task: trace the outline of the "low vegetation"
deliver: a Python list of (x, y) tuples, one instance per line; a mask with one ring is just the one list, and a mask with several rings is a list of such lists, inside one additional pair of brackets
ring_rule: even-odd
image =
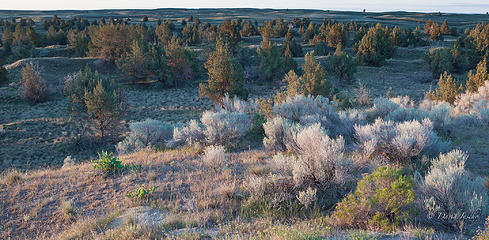
[[(487, 131), (489, 127), (488, 24), (475, 24), (483, 18), (477, 15), (391, 13), (387, 15), (366, 12), (360, 17), (354, 13), (328, 12), (328, 19), (318, 20), (316, 10), (297, 17), (299, 10), (274, 10), (238, 9), (248, 20), (232, 19), (238, 10), (160, 10), (121, 10), (112, 18), (59, 16), (0, 21), (3, 28), (0, 54), (7, 65), (0, 67), (0, 103), (3, 113), (0, 122), (0, 205), (2, 209), (0, 235), (2, 239), (344, 239), (433, 239), (487, 239), (489, 209)], [(256, 20), (255, 10), (265, 17), (261, 23)], [(362, 19), (375, 19), (375, 25)], [(157, 19), (165, 14), (170, 19)], [(424, 29), (415, 26), (424, 22)]]

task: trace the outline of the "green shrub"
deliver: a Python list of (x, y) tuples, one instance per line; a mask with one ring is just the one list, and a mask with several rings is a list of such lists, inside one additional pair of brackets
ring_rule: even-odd
[(104, 172), (111, 172), (116, 173), (124, 169), (124, 165), (122, 163), (117, 157), (113, 156), (113, 153), (107, 153), (106, 151), (102, 151), (102, 152), (98, 154), (99, 159), (93, 161), (93, 166), (95, 169), (99, 169), (103, 171)]
[(353, 228), (370, 229), (391, 232), (406, 223), (410, 222), (413, 214), (415, 195), (413, 188), (413, 181), (408, 177), (402, 175), (400, 170), (389, 167), (379, 167), (378, 169), (358, 182), (355, 192), (350, 194), (339, 203), (333, 213), (332, 218), (336, 226), (346, 228)]
[(136, 201), (144, 200), (149, 198), (154, 192), (156, 189), (156, 187), (154, 186), (150, 188), (146, 188), (143, 184), (141, 187), (137, 189), (133, 192), (126, 194), (127, 197)]

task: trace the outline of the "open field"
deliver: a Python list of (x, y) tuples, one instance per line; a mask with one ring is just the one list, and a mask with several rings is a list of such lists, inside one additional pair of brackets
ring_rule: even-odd
[[(377, 67), (361, 64), (353, 39), (357, 30), (345, 30), (345, 46), (337, 51), (348, 56), (356, 70), (351, 80), (338, 77), (329, 69), (335, 49), (328, 46), (325, 54), (315, 55), (313, 73), (305, 73), (294, 81), (282, 82), (283, 71), (273, 81), (262, 80), (260, 51), (263, 38), (259, 33), (244, 37), (233, 47), (218, 44), (215, 35), (211, 46), (204, 40), (194, 44), (174, 42), (186, 51), (177, 60), (190, 58), (194, 61), (182, 70), (177, 87), (170, 84), (169, 64), (164, 80), (151, 78), (158, 74), (130, 80), (130, 71), (124, 72), (118, 60), (104, 60), (104, 56), (77, 57), (69, 44), (35, 47), (36, 56), (8, 62), (4, 66), (9, 80), (0, 86), (0, 239), (470, 239), (483, 232), (485, 219), (489, 214), (489, 111), (481, 100), (476, 113), (458, 113), (457, 105), (464, 95), (457, 84), (466, 87), (467, 69), (453, 73), (457, 101), (427, 99), (426, 93), (438, 87), (439, 80), (433, 78), (433, 67), (427, 63), (427, 55), (432, 48), (444, 50), (462, 42), (463, 54), (471, 53), (463, 31), (489, 19), (488, 15), (397, 12), (372, 13), (288, 9), (157, 9), (153, 10), (41, 11), (0, 11), (0, 19), (33, 18), (37, 32), (48, 36), (41, 22), (55, 15), (63, 19), (80, 17), (91, 22), (103, 18), (125, 19), (131, 25), (139, 24), (148, 16), (147, 26), (156, 26), (159, 19), (174, 19), (175, 27), (170, 33), (181, 37), (182, 21), (192, 16), (204, 23), (221, 24), (228, 18), (261, 22), (283, 18), (286, 22), (309, 17), (317, 29), (325, 19), (346, 24), (352, 22), (369, 28), (376, 24), (407, 29), (422, 28), (429, 19), (440, 23), (447, 19), (450, 26), (458, 28), (454, 37), (446, 33), (440, 41), (430, 40), (428, 35), (421, 34), (426, 43), (407, 47), (393, 46), (394, 54)], [(74, 101), (66, 89), (73, 73), (83, 76), (85, 66), (111, 80), (121, 91), (121, 98), (127, 103), (111, 137), (82, 136), (94, 142), (80, 142), (80, 122), (89, 118), (78, 118), (68, 110)], [(209, 68), (212, 54), (220, 51), (232, 57), (231, 63), (241, 65), (243, 86), (249, 94), (247, 102), (237, 99), (214, 103), (209, 98), (199, 96), (199, 85), (208, 83), (211, 70), (194, 73), (193, 64)], [(31, 104), (23, 100), (21, 84), (26, 67), (31, 65), (38, 67), (49, 95), (45, 101)], [(298, 75), (305, 71), (307, 53), (316, 49), (312, 37), (303, 41), (301, 30), (291, 27), (292, 39), (300, 45), (303, 55), (291, 57), (299, 66)], [(315, 96), (304, 96), (307, 89), (324, 83), (333, 83), (329, 93), (309, 91)], [(152, 51), (164, 43), (154, 35), (155, 29), (142, 27), (143, 31), (153, 31), (148, 38)], [(308, 74), (315, 76), (324, 69), (325, 76), (305, 87)], [(217, 74), (225, 79), (234, 69), (228, 64)], [(283, 36), (269, 38), (280, 50), (285, 41)], [(384, 168), (393, 170), (388, 177), (375, 175)], [(88, 81), (83, 83), (82, 96), (89, 97)], [(481, 93), (470, 100), (489, 96), (480, 85)], [(162, 49), (165, 59), (171, 48), (166, 44)], [(459, 149), (467, 154), (453, 161)], [(157, 144), (150, 142), (152, 134), (158, 135)], [(234, 85), (224, 81), (215, 88)], [(100, 154), (104, 151), (115, 154), (105, 158)], [(348, 222), (362, 217), (369, 220), (362, 222)], [(289, 94), (287, 99), (277, 100), (280, 94)], [(133, 40), (135, 46), (146, 39)], [(289, 88), (297, 87), (296, 92), (288, 93)], [(429, 205), (434, 201), (446, 207)], [(340, 215), (342, 206), (348, 214)], [(326, 100), (322, 95), (339, 102)], [(148, 124), (147, 119), (157, 120)]]

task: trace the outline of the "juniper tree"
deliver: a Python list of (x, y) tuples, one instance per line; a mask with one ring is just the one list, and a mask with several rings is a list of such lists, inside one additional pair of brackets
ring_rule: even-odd
[(80, 70), (77, 74), (67, 77), (65, 85), (65, 94), (69, 101), (69, 110), (76, 123), (80, 125), (79, 130), (83, 132), (87, 132), (87, 136), (93, 136), (88, 129), (94, 129), (98, 136), (103, 138), (116, 132), (120, 116), (125, 112), (127, 106), (125, 100), (119, 87), (115, 82), (101, 75), (97, 72), (93, 72), (87, 65), (84, 69)]
[(247, 99), (248, 93), (243, 84), (243, 72), (241, 66), (223, 41), (219, 39), (216, 44), (216, 51), (211, 52), (205, 65), (205, 67), (208, 71), (208, 78), (207, 83), (203, 83), (199, 85), (199, 94), (201, 98), (207, 96), (214, 102), (222, 104), (222, 98), (227, 94), (230, 96), (237, 96), (243, 99)]
[(259, 71), (260, 78), (267, 82), (272, 82), (279, 79), (283, 76), (283, 61), (278, 48), (275, 44), (271, 42), (269, 38), (265, 34), (262, 41), (260, 46), (257, 50), (259, 57), (258, 71)]
[(288, 48), (291, 53), (293, 57), (299, 57), (303, 56), (303, 52), (301, 46), (295, 41), (292, 30), (290, 29), (289, 29), (286, 34), (282, 46), (282, 53), (284, 57), (287, 49)]
[(359, 44), (356, 57), (358, 62), (365, 65), (376, 66), (381, 66), (385, 61), (387, 59), (391, 58), (394, 52), (394, 48), (390, 36), (388, 27), (382, 27), (379, 23), (375, 27), (371, 27), (367, 33), (363, 36)]
[(456, 98), (462, 91), (462, 86), (454, 79), (452, 75), (451, 75), (446, 72), (444, 72), (440, 77), (439, 81), (438, 82), (438, 86), (434, 91), (430, 91), (426, 93), (426, 98), (432, 100), (442, 101), (447, 102), (451, 104), (453, 104), (456, 99)]
[(167, 78), (167, 69), (165, 53), (161, 46), (157, 44), (151, 44), (143, 40), (138, 41), (134, 40), (129, 51), (123, 55), (120, 59), (116, 60), (116, 64), (119, 69), (134, 80), (138, 81), (147, 79), (153, 77), (159, 81), (165, 83)]
[(159, 24), (156, 28), (155, 32), (159, 42), (162, 46), (166, 46), (171, 40), (173, 38), (173, 34), (170, 28), (170, 27), (169, 23), (165, 22), (160, 24)]
[(468, 78), (466, 82), (466, 91), (469, 92), (473, 92), (471, 93), (477, 92), (480, 86), (484, 85), (485, 81), (489, 81), (488, 67), (487, 62), (487, 58), (484, 58), (482, 61), (477, 64), (477, 67), (475, 73), (473, 70), (469, 71), (468, 76)]
[(315, 58), (313, 51), (306, 54), (304, 58), (305, 62), (302, 67), (304, 74), (300, 77), (303, 85), (303, 95), (310, 95), (314, 96), (321, 95), (326, 97), (330, 97), (332, 92), (332, 86), (330, 82), (326, 78), (326, 74), (323, 68), (319, 62)]

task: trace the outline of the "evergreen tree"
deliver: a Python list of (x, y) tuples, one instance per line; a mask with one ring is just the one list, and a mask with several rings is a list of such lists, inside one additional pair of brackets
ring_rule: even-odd
[(120, 59), (116, 60), (116, 64), (119, 69), (127, 75), (134, 79), (136, 81), (145, 80), (151, 77), (155, 78), (159, 81), (165, 83), (167, 74), (166, 73), (167, 68), (165, 54), (162, 48), (157, 44), (151, 44), (143, 40), (137, 41), (135, 40), (131, 46), (130, 50), (124, 55)]
[(219, 26), (218, 31), (218, 36), (223, 40), (224, 40), (227, 45), (234, 51), (234, 49), (241, 40), (241, 33), (240, 35), (238, 24), (234, 21), (229, 20), (231, 19), (227, 19)]
[(445, 34), (446, 35), (450, 33), (449, 27), (447, 22), (445, 19), (442, 25), (440, 30), (441, 32), (441, 34)]
[(234, 57), (231, 52), (222, 40), (218, 40), (216, 46), (216, 50), (210, 54), (206, 63), (205, 62), (205, 67), (208, 71), (209, 77), (206, 84), (200, 84), (199, 89), (199, 94), (201, 98), (207, 96), (214, 102), (222, 104), (222, 99), (226, 93), (230, 96), (237, 96), (243, 99), (247, 99), (248, 95), (247, 91), (243, 86), (243, 73), (242, 68), (238, 61)]
[(291, 70), (298, 72), (299, 71), (297, 62), (293, 59), (293, 55), (292, 52), (288, 46), (284, 53), (284, 57), (283, 59), (284, 63), (283, 64), (284, 68), (284, 72), (288, 72)]
[(475, 73), (471, 70), (468, 74), (468, 79), (466, 83), (466, 90), (467, 92), (471, 92), (473, 93), (478, 91), (479, 87), (481, 87), (487, 81), (489, 81), (488, 67), (487, 62), (487, 58), (484, 58), (482, 61), (477, 64), (477, 67)]
[(374, 27), (370, 28), (368, 32), (363, 37), (359, 44), (356, 57), (358, 62), (365, 65), (376, 66), (381, 66), (385, 61), (387, 59), (391, 58), (395, 50), (393, 46), (388, 27), (382, 27), (379, 23)]
[(349, 84), (353, 83), (353, 76), (357, 69), (356, 63), (354, 59), (343, 51), (341, 44), (338, 44), (337, 48), (333, 56), (328, 56), (326, 67), (328, 71), (336, 76), (341, 79), (346, 81)]
[(426, 98), (432, 100), (442, 101), (447, 102), (451, 104), (453, 104), (456, 99), (456, 98), (462, 91), (462, 86), (459, 84), (457, 82), (451, 75), (446, 72), (444, 72), (440, 77), (439, 81), (438, 82), (438, 87), (434, 90), (436, 91), (430, 91), (426, 93)]
[(86, 30), (79, 31), (75, 30), (70, 30), (68, 33), (68, 42), (70, 46), (74, 51), (76, 56), (84, 57), (87, 55), (89, 43), (90, 43), (90, 40), (87, 34)]
[(283, 76), (283, 61), (281, 57), (280, 52), (278, 48), (275, 44), (271, 42), (269, 38), (265, 35), (262, 41), (260, 46), (257, 51), (259, 58), (259, 62), (258, 69), (260, 78), (267, 82), (272, 82), (279, 79)]
[(126, 109), (126, 102), (119, 87), (114, 81), (102, 76), (97, 72), (92, 72), (88, 65), (73, 76), (67, 79), (65, 89), (65, 94), (68, 98), (70, 112), (77, 123), (80, 124), (80, 131), (86, 132), (90, 136), (94, 136), (87, 129), (94, 129), (97, 135), (103, 139), (108, 136), (116, 132), (120, 118)]
[(171, 40), (173, 38), (173, 34), (169, 25), (167, 22), (165, 22), (163, 23), (158, 25), (156, 28), (155, 32), (159, 42), (162, 46), (166, 46)]
[(113, 23), (113, 21), (109, 21), (109, 23), (102, 23), (97, 26), (92, 26), (89, 30), (90, 40), (88, 56), (100, 57), (103, 60), (112, 62), (121, 57), (129, 48), (132, 41), (128, 27), (122, 23)]
[(168, 43), (168, 44), (165, 48), (167, 63), (169, 70), (169, 74), (170, 78), (169, 85), (177, 87), (181, 86), (185, 83), (188, 82), (194, 78), (196, 74), (196, 70), (194, 66), (195, 60), (193, 55), (188, 48), (183, 47), (180, 41), (174, 38)]
[(296, 42), (293, 36), (293, 33), (291, 29), (289, 29), (286, 34), (282, 46), (282, 52), (284, 56), (287, 49), (290, 51), (293, 57), (302, 57), (303, 55), (302, 47)]
[(332, 93), (332, 86), (330, 82), (326, 78), (326, 74), (323, 68), (319, 62), (315, 59), (314, 52), (310, 52), (305, 55), (305, 62), (302, 67), (304, 74), (300, 77), (303, 85), (303, 94), (307, 96), (307, 95), (311, 95), (315, 96), (320, 95), (327, 97), (331, 97)]

